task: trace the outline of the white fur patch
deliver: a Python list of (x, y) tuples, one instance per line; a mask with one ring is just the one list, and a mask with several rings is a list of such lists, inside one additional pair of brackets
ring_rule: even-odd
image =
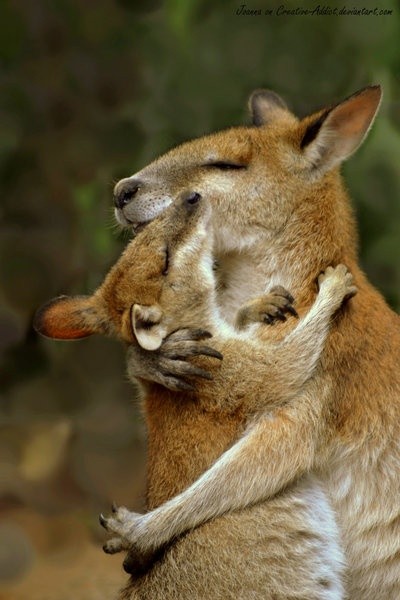
[(179, 247), (175, 254), (174, 259), (174, 267), (180, 269), (184, 269), (187, 263), (194, 255), (199, 253), (202, 244), (205, 238), (209, 234), (206, 230), (203, 223), (200, 223), (197, 227), (193, 232), (187, 242)]
[(207, 178), (202, 181), (201, 190), (204, 197), (211, 196), (228, 194), (232, 194), (235, 190), (237, 183), (236, 178), (228, 171), (216, 171), (207, 173)]

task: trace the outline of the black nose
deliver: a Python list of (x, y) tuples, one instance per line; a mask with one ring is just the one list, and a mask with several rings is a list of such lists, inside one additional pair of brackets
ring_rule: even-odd
[(114, 194), (114, 203), (117, 208), (121, 209), (131, 201), (139, 190), (141, 186), (141, 182), (133, 179), (132, 180), (128, 180), (124, 181), (117, 185)]
[(196, 192), (190, 192), (190, 193), (184, 196), (184, 204), (189, 208), (191, 208), (198, 203), (201, 198), (200, 194)]

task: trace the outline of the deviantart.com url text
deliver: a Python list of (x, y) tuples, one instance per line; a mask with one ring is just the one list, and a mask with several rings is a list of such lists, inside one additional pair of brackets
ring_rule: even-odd
[(236, 11), (236, 16), (389, 16), (393, 14), (393, 10), (380, 8), (350, 7), (344, 6), (341, 8), (322, 5), (318, 5), (312, 8), (301, 8), (303, 7), (291, 8), (287, 7), (283, 4), (275, 8), (262, 9), (250, 7), (245, 4), (241, 4)]

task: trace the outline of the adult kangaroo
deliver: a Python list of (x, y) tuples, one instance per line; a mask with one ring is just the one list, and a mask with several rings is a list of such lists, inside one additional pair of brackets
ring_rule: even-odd
[[(299, 121), (275, 93), (259, 90), (249, 99), (254, 126), (233, 128), (178, 146), (137, 173), (119, 182), (115, 188), (116, 218), (123, 225), (139, 229), (163, 211), (184, 189), (191, 188), (211, 200), (216, 263), (219, 282), (218, 302), (225, 317), (233, 319), (239, 307), (252, 297), (263, 294), (267, 286), (282, 284), (295, 295), (300, 316), (309, 311), (316, 295), (316, 277), (330, 265), (346, 264), (352, 273), (358, 293), (331, 329), (318, 371), (296, 400), (296, 413), (290, 403), (272, 418), (247, 429), (237, 452), (231, 450), (209, 467), (201, 493), (195, 483), (185, 491), (197, 505), (197, 524), (273, 496), (295, 479), (308, 472), (314, 472), (324, 486), (336, 512), (348, 565), (348, 596), (353, 600), (399, 600), (400, 588), (400, 320), (362, 273), (357, 261), (357, 234), (350, 203), (338, 168), (363, 142), (380, 104), (381, 87), (371, 85), (338, 104), (323, 109)], [(224, 378), (215, 373), (210, 390), (217, 395), (224, 389), (231, 398), (243, 392), (242, 378), (260, 380), (260, 363), (252, 358), (251, 347), (242, 357), (240, 369), (222, 370)], [(131, 347), (129, 367), (132, 375), (167, 385), (165, 371), (158, 368), (163, 355), (163, 346), (155, 353)], [(264, 330), (265, 340), (279, 339), (293, 326), (294, 318)], [(223, 480), (223, 495), (211, 494), (215, 477)], [(204, 498), (212, 497), (212, 512), (203, 513)], [(151, 481), (151, 488), (157, 497), (157, 481)], [(324, 408), (319, 414), (311, 414), (315, 406)]]

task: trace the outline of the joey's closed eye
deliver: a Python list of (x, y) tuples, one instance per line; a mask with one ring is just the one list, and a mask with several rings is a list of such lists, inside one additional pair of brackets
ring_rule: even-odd
[(167, 246), (165, 249), (165, 255), (164, 253), (165, 258), (164, 267), (162, 273), (163, 275), (167, 275), (168, 274), (169, 264), (169, 250)]
[(248, 165), (227, 161), (213, 161), (215, 162), (207, 163), (205, 166), (209, 168), (214, 168), (222, 170), (235, 170), (246, 169)]

